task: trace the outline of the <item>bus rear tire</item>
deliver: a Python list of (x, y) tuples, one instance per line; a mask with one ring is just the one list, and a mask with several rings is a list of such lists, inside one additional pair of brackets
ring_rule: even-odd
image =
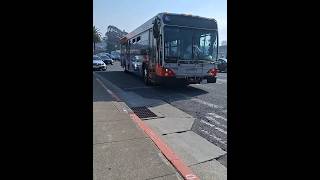
[(216, 83), (216, 77), (209, 77), (211, 78), (207, 78), (207, 83)]

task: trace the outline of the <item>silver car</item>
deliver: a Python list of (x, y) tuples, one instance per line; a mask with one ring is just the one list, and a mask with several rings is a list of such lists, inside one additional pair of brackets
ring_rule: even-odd
[(131, 61), (132, 65), (134, 71), (139, 71), (141, 66), (142, 66), (143, 57), (141, 56), (136, 56), (138, 55), (134, 56), (133, 56)]
[(105, 71), (107, 68), (106, 64), (103, 62), (99, 56), (94, 55), (93, 58), (93, 70), (101, 70)]

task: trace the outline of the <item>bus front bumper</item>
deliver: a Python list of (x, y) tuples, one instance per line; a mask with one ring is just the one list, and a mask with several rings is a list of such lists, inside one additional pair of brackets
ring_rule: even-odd
[(161, 84), (166, 83), (173, 84), (177, 83), (190, 84), (199, 84), (205, 80), (206, 78), (207, 82), (208, 83), (215, 83), (216, 81), (216, 77), (214, 76), (193, 76), (175, 77), (166, 77), (156, 76), (155, 80), (156, 82)]

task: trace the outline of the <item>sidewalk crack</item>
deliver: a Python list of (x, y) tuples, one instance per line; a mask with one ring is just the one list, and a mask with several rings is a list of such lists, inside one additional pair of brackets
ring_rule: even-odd
[(183, 130), (185, 131), (180, 131), (169, 133), (167, 133), (161, 134), (165, 136), (166, 135), (168, 135), (178, 133), (182, 133), (190, 131), (191, 130)]

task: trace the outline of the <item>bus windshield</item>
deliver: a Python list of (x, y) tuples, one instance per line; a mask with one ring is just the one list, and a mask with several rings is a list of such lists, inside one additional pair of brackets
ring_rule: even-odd
[(165, 58), (165, 62), (169, 63), (170, 62), (177, 62), (177, 60), (203, 60), (212, 61), (216, 60), (217, 56), (217, 32), (214, 30), (203, 30), (199, 29), (187, 28), (174, 27), (166, 26), (164, 32)]

